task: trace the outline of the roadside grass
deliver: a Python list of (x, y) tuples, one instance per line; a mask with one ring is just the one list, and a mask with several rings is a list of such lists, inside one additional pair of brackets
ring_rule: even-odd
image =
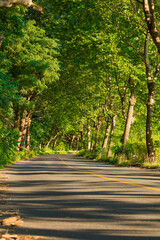
[(21, 160), (25, 160), (36, 156), (40, 154), (38, 153), (40, 152), (31, 150), (27, 151), (25, 150), (21, 152), (15, 151), (11, 153), (9, 154), (11, 155), (3, 155), (1, 156), (0, 165), (0, 169), (4, 169), (2, 168), (6, 166), (10, 166), (14, 163)]
[(132, 143), (126, 144), (125, 149), (122, 150), (122, 146), (120, 145), (112, 148), (112, 156), (110, 157), (107, 156), (107, 152), (103, 149), (101, 148), (94, 150), (91, 151), (87, 150), (81, 150), (78, 154), (78, 156), (81, 156), (89, 159), (93, 159), (99, 161), (118, 166), (135, 167), (139, 167), (153, 169), (160, 169), (160, 150), (158, 147), (156, 150), (156, 159), (154, 162), (150, 162), (147, 156), (147, 150), (145, 144), (146, 143), (138, 142), (134, 143)]
[(21, 160), (26, 160), (33, 157), (40, 155), (55, 154), (73, 154), (78, 152), (76, 151), (70, 151), (54, 150), (47, 148), (43, 148), (45, 149), (37, 150), (28, 150), (28, 152), (25, 148), (24, 151), (20, 152), (18, 151), (13, 151), (9, 153), (11, 154), (1, 154), (0, 165), (0, 169), (4, 169), (2, 168), (6, 166), (10, 166), (14, 163)]
[(93, 151), (86, 150), (84, 149), (80, 151), (73, 151), (69, 150), (65, 151), (61, 150), (55, 150), (47, 148), (46, 148), (39, 150), (37, 150), (39, 149), (26, 151), (25, 148), (23, 152), (18, 152), (16, 151), (9, 155), (4, 155), (1, 156), (0, 165), (0, 169), (1, 169), (5, 166), (9, 166), (18, 161), (22, 160), (26, 160), (33, 157), (40, 155), (53, 154), (76, 154), (79, 156), (86, 157), (84, 158), (92, 159), (114, 165), (119, 166), (125, 166), (132, 167), (130, 166), (138, 167), (154, 169), (160, 169), (160, 148), (156, 148), (156, 154), (157, 156), (156, 161), (152, 162), (149, 161), (147, 157), (147, 151), (145, 147), (146, 146), (141, 143), (137, 143), (135, 144), (127, 144), (125, 147), (125, 151), (122, 151), (122, 146), (120, 145), (117, 146), (112, 148), (112, 156), (110, 157), (107, 156), (107, 152), (102, 148), (98, 148)]
[(21, 152), (17, 152), (11, 153), (13, 154), (9, 157), (8, 158), (4, 163), (3, 165), (2, 163), (0, 167), (3, 168), (5, 166), (10, 166), (14, 163), (18, 161), (28, 159), (37, 155), (38, 153), (34, 151), (25, 151)]
[(16, 152), (12, 159), (14, 163), (15, 162), (22, 160), (28, 159), (33, 157), (37, 155), (38, 154), (40, 153), (37, 151), (30, 150), (28, 151), (25, 150), (21, 152)]
[(153, 162), (149, 162), (147, 159), (143, 164), (144, 169), (145, 168), (156, 169), (160, 169), (160, 157), (156, 157), (158, 158)]
[(45, 149), (41, 149), (39, 152), (40, 155), (51, 154), (73, 154), (78, 152), (79, 151), (65, 150), (56, 150), (58, 149), (54, 150), (49, 148), (43, 148)]

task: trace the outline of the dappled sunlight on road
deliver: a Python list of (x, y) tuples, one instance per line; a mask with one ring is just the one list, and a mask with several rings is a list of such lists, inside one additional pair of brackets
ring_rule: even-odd
[[(127, 240), (160, 239), (160, 193), (149, 189), (103, 179), (98, 177), (74, 170), (69, 168), (60, 161), (56, 155), (40, 156), (30, 161), (24, 161), (8, 168), (9, 174), (9, 178), (8, 182), (11, 188), (10, 196), (13, 198), (9, 203), (10, 207), (14, 207), (20, 209), (20, 214), (24, 221), (23, 227), (16, 229), (20, 233), (47, 236), (48, 239), (74, 239), (99, 240), (103, 239), (116, 240), (122, 239)], [(94, 162), (90, 162), (84, 159), (80, 159), (75, 156), (69, 155), (64, 155), (64, 159), (72, 166), (106, 176), (118, 179), (120, 178), (129, 181), (139, 184), (139, 178), (142, 185), (148, 184), (150, 178), (150, 186), (157, 187), (157, 181), (160, 180), (159, 173), (148, 172), (147, 170), (143, 170), (123, 168), (119, 168)]]

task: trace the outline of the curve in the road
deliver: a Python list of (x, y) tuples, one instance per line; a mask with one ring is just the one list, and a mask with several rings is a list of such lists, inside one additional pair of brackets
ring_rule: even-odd
[(156, 188), (143, 185), (139, 184), (132, 183), (128, 182), (115, 179), (102, 176), (102, 175), (97, 174), (87, 171), (80, 169), (70, 165), (59, 156), (58, 157), (64, 164), (70, 168), (74, 169), (74, 170), (82, 172), (88, 174), (101, 178), (112, 181), (121, 183), (130, 185), (135, 186), (136, 186), (149, 189), (160, 192), (160, 189)]

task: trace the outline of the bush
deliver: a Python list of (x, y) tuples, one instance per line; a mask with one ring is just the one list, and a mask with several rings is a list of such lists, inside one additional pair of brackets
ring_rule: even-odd
[(4, 165), (9, 164), (13, 163), (12, 162), (12, 159), (14, 155), (14, 153), (16, 149), (17, 144), (18, 132), (16, 130), (8, 129), (5, 128), (2, 122), (0, 122), (0, 157), (1, 155), (0, 161), (0, 165), (1, 169)]
[(121, 166), (141, 166), (143, 163), (147, 158), (147, 151), (146, 144), (143, 142), (139, 142), (135, 141), (137, 142), (127, 143), (123, 149), (122, 145), (115, 146), (114, 150), (115, 154), (114, 156), (118, 159), (117, 164)]
[(61, 140), (60, 143), (59, 141), (54, 149), (54, 151), (68, 151), (69, 150), (69, 146), (66, 146), (68, 145), (63, 142)]
[(86, 149), (88, 150), (85, 149), (81, 150), (78, 154), (78, 156), (82, 156), (86, 158), (92, 159), (96, 159), (98, 160), (106, 158), (106, 153), (104, 149), (102, 148), (97, 148), (94, 150), (90, 150)]
[(124, 148), (124, 150), (122, 144), (117, 145), (112, 147), (113, 157), (108, 158), (106, 151), (102, 148), (98, 148), (92, 151), (86, 150), (81, 150), (79, 154), (77, 155), (82, 156), (91, 159), (95, 159), (103, 161), (120, 166), (143, 166), (144, 161), (147, 159), (147, 153), (146, 144), (143, 142), (135, 142), (131, 143), (127, 143)]

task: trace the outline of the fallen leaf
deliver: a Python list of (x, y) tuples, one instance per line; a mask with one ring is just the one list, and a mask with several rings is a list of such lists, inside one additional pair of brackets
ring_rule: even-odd
[(20, 218), (21, 217), (15, 216), (11, 217), (10, 217), (2, 220), (2, 225), (5, 226), (20, 226), (24, 223), (23, 222)]
[(13, 235), (9, 234), (6, 234), (2, 235), (2, 238), (7, 239), (5, 240), (12, 239), (17, 239), (18, 237), (19, 236), (15, 234)]

